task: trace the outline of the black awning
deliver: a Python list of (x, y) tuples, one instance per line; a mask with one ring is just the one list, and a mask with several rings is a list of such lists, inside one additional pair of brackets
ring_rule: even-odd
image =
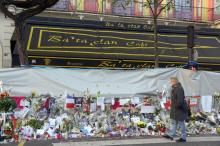
[[(153, 63), (154, 59), (154, 37), (153, 32), (147, 29), (140, 32), (140, 28), (144, 28), (144, 26), (135, 24), (124, 24), (120, 23), (120, 26), (133, 27), (133, 30), (125, 29), (113, 29), (113, 27), (108, 29), (105, 27), (101, 29), (100, 26), (96, 28), (94, 26), (90, 28), (82, 26), (76, 23), (73, 23), (73, 27), (69, 27), (69, 22), (67, 26), (54, 25), (57, 23), (53, 23), (37, 24), (31, 23), (27, 24), (25, 37), (28, 54), (30, 61), (33, 65), (47, 65), (67, 67), (76, 66), (76, 67), (83, 66), (83, 61), (86, 67), (98, 67), (100, 64), (100, 60), (110, 60), (120, 62), (112, 65), (122, 67), (124, 63), (129, 69), (129, 64), (135, 64), (130, 68), (135, 68), (137, 66), (141, 68), (147, 66), (146, 63)], [(188, 57), (188, 50), (186, 45), (187, 35), (183, 31), (180, 33), (175, 33), (172, 31), (165, 30), (168, 32), (160, 31), (158, 35), (159, 36), (158, 45), (160, 51), (159, 56), (161, 64), (176, 64), (181, 65), (186, 64)], [(204, 33), (197, 35), (195, 42), (199, 57), (199, 63), (207, 66), (211, 64), (220, 65), (220, 40), (218, 36), (214, 35), (206, 35)], [(93, 63), (96, 59), (97, 64)], [(106, 22), (110, 26), (110, 22)], [(175, 27), (173, 27), (174, 31)]]

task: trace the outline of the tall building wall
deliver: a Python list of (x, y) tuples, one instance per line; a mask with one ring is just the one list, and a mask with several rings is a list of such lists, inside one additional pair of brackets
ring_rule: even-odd
[[(119, 15), (140, 16), (138, 17), (147, 16), (151, 16), (151, 13), (150, 8), (145, 6), (147, 2), (147, 0), (134, 0), (136, 1), (131, 0), (130, 4), (126, 5), (126, 1), (122, 0), (118, 0), (123, 3), (124, 1), (124, 5), (119, 5), (121, 4), (117, 3), (114, 5), (112, 4), (112, 0), (60, 0), (57, 5), (53, 7), (55, 9), (67, 11), (79, 11), (95, 13), (102, 13), (108, 14)], [(166, 9), (161, 13), (160, 17), (179, 19), (185, 20), (183, 19), (198, 21), (210, 21), (215, 19), (216, 18), (220, 18), (220, 0), (175, 0), (175, 7), (170, 9)], [(161, 5), (164, 5), (171, 0), (164, 0)]]
[(10, 42), (11, 38), (14, 31), (14, 24), (12, 20), (8, 18), (5, 18), (4, 13), (3, 15), (1, 11), (0, 13), (0, 50), (1, 48), (0, 53), (0, 68), (4, 68), (11, 67), (11, 59)]
[(196, 7), (194, 9), (194, 19), (196, 20), (209, 21), (214, 20), (214, 9), (215, 5), (214, 4), (214, 0), (194, 0), (193, 4), (195, 4), (192, 6)]

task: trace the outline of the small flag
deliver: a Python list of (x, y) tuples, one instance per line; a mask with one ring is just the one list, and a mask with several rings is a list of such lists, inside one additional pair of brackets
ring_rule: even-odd
[(68, 108), (74, 108), (75, 104), (74, 105), (75, 101), (74, 103), (74, 97), (69, 95), (67, 95), (66, 98), (66, 108), (70, 109)]

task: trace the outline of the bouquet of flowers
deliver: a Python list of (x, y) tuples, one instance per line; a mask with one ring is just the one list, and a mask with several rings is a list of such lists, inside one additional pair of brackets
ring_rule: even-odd
[(213, 97), (218, 100), (220, 99), (220, 93), (218, 92), (214, 92)]
[(7, 92), (4, 92), (0, 94), (0, 112), (12, 112), (16, 107), (17, 106), (15, 101), (11, 98)]
[(145, 122), (141, 121), (140, 120), (137, 124), (137, 126), (141, 128), (145, 128), (147, 125)]
[(4, 128), (4, 134), (8, 136), (12, 135), (12, 133), (13, 125), (11, 121), (9, 121), (4, 125), (3, 130)]
[(35, 130), (37, 129), (41, 129), (43, 125), (43, 122), (37, 119), (33, 118), (29, 119), (29, 121), (27, 123), (27, 125), (31, 127)]

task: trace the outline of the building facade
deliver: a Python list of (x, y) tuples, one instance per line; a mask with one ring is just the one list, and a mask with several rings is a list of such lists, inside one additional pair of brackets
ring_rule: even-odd
[(11, 38), (14, 31), (14, 22), (10, 19), (5, 17), (5, 16), (0, 10), (0, 68), (6, 68), (11, 67), (11, 59), (10, 42)]
[[(146, 6), (147, 0), (138, 0), (132, 1), (128, 4), (127, 5), (125, 0), (122, 0), (118, 2), (113, 4), (112, 0), (60, 0), (57, 5), (53, 7), (53, 9), (71, 12), (77, 11), (80, 12), (99, 13), (113, 15), (120, 15), (140, 17), (151, 17), (151, 12), (150, 8)], [(160, 17), (162, 18), (182, 20), (199, 21), (213, 21), (220, 18), (220, 4), (219, 0), (174, 0), (174, 5), (171, 9), (166, 9), (161, 13)], [(162, 6), (166, 4), (170, 0), (164, 0), (161, 5)]]

